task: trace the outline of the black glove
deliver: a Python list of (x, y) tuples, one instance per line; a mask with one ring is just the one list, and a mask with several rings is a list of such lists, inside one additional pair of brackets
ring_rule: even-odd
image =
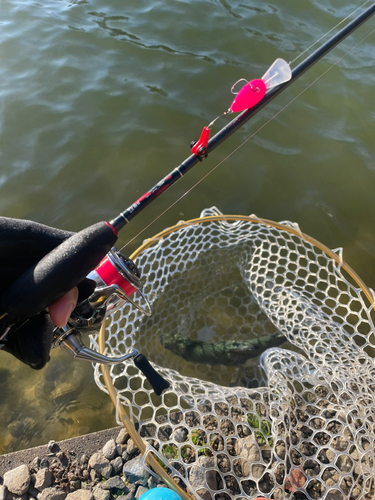
[[(70, 237), (73, 233), (48, 227), (34, 222), (0, 217), (0, 297), (15, 280), (57, 246)], [(47, 312), (46, 310), (22, 323), (14, 325), (8, 333), (2, 350), (9, 352), (21, 361), (36, 369), (43, 368), (49, 360), (49, 354), (53, 339), (53, 332), (54, 326)], [(78, 285), (79, 295), (78, 301), (80, 302), (90, 296), (95, 288), (95, 282), (85, 279)]]

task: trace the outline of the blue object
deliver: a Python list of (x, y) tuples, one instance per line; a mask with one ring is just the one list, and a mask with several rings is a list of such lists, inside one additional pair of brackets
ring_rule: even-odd
[(142, 495), (139, 499), (140, 500), (181, 500), (180, 496), (176, 493), (170, 489), (163, 487), (157, 487), (149, 490)]

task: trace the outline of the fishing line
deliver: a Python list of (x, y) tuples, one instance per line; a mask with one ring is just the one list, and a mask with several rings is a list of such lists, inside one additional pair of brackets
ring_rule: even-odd
[(156, 217), (146, 226), (125, 244), (121, 247), (119, 251), (123, 250), (166, 213), (203, 181), (221, 165), (240, 149), (245, 144), (257, 134), (272, 121), (283, 111), (288, 107), (327, 73), (370, 36), (375, 32), (375, 29), (374, 29), (350, 49), (326, 70), (283, 107), (261, 126), (215, 166), (210, 170), (190, 188), (186, 191), (161, 213)]
[(301, 56), (307, 52), (314, 46), (322, 40), (330, 33), (347, 20), (351, 18), (356, 12), (372, 1), (373, 0), (367, 0), (367, 1), (357, 8), (333, 27), (327, 32), (324, 34), (317, 40), (313, 43), (296, 57), (296, 58), (289, 62), (290, 65), (297, 61)]

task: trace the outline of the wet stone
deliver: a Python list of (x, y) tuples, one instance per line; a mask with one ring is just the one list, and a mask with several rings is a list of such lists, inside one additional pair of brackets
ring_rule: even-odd
[(4, 474), (4, 485), (8, 490), (8, 491), (17, 495), (21, 496), (26, 493), (29, 487), (31, 478), (30, 473), (26, 465), (22, 465), (10, 471), (9, 471)]

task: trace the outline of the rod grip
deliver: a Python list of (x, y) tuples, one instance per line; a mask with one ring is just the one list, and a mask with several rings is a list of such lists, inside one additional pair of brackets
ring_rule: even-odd
[(82, 281), (99, 263), (105, 256), (117, 240), (117, 234), (110, 225), (105, 222), (99, 222), (73, 235), (49, 253), (45, 257), (19, 277), (3, 294), (0, 304), (0, 324), (6, 327), (35, 316)]
[(134, 362), (136, 366), (140, 369), (150, 383), (156, 395), (159, 396), (167, 389), (170, 387), (169, 382), (162, 377), (151, 365), (147, 359), (144, 355), (140, 353), (134, 357)]

